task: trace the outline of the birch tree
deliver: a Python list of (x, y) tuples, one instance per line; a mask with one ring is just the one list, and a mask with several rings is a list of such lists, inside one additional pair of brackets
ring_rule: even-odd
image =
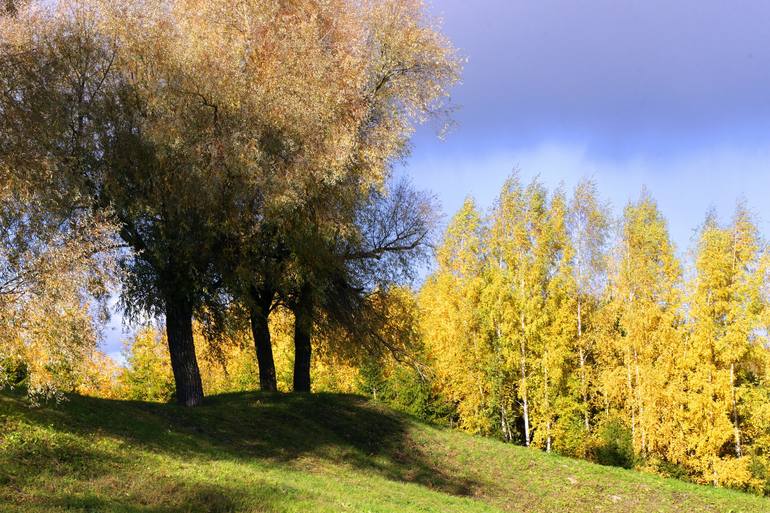
[(656, 439), (650, 440), (662, 415), (666, 415), (665, 395), (662, 391), (675, 354), (679, 339), (681, 294), (681, 269), (668, 234), (666, 223), (653, 199), (645, 190), (640, 199), (625, 208), (617, 251), (617, 257), (608, 288), (611, 315), (606, 319), (613, 323), (610, 331), (614, 334), (608, 342), (615, 346), (615, 353), (621, 358), (622, 366), (615, 367), (611, 361), (603, 362), (606, 383), (612, 383), (613, 370), (621, 368), (625, 379), (625, 396), (621, 399), (629, 420), (635, 447), (642, 456), (662, 440)]
[(420, 330), (438, 382), (443, 394), (457, 406), (460, 427), (471, 432), (488, 433), (493, 429), (489, 417), (490, 389), (486, 371), (486, 362), (488, 353), (482, 320), (478, 306), (484, 283), (482, 274), (485, 263), (484, 234), (484, 222), (473, 201), (467, 198), (460, 210), (452, 219), (437, 252), (437, 270), (428, 278), (419, 295), (420, 315)]
[[(713, 214), (708, 217), (699, 235), (695, 266), (696, 274), (691, 294), (692, 333), (689, 339), (686, 367), (690, 375), (687, 391), (689, 402), (697, 404), (689, 420), (689, 436), (683, 443), (688, 453), (696, 455), (687, 464), (692, 465), (715, 485), (730, 477), (725, 475), (722, 448), (729, 443), (732, 457), (739, 459), (745, 454), (741, 409), (742, 383), (753, 371), (754, 346), (760, 344), (763, 331), (761, 320), (765, 306), (762, 291), (764, 276), (758, 233), (749, 213), (743, 205), (739, 205), (730, 226), (720, 227)], [(751, 389), (750, 381), (745, 385)]]
[(585, 333), (591, 324), (586, 322), (596, 310), (606, 271), (607, 246), (609, 238), (610, 218), (607, 207), (600, 202), (595, 182), (588, 180), (581, 180), (574, 190), (569, 209), (568, 220), (568, 231), (574, 248), (572, 269), (576, 286), (575, 296), (576, 310), (575, 315), (577, 331), (577, 345), (578, 355), (581, 406), (586, 433), (591, 430), (590, 416), (591, 408), (589, 399), (591, 375), (590, 363), (592, 343), (592, 333)]

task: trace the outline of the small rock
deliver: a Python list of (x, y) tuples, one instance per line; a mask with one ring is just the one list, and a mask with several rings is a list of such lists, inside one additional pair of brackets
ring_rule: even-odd
[(612, 495), (609, 497), (611, 501), (615, 504), (621, 501), (622, 499), (620, 496), (616, 495)]
[(570, 484), (573, 485), (575, 485), (579, 482), (573, 477), (568, 477), (567, 479)]

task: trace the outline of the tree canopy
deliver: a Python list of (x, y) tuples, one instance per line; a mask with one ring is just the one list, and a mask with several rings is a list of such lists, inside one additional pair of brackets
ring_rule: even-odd
[[(264, 270), (255, 268), (271, 258), (271, 245), (258, 246), (272, 229), (296, 263), (301, 261), (302, 246), (315, 239), (319, 248), (330, 248), (340, 238), (357, 239), (357, 214), (385, 184), (392, 160), (405, 153), (413, 124), (438, 111), (460, 69), (456, 53), (425, 16), (419, 1), (250, 2), (167, 0), (115, 4), (96, 0), (59, 1), (55, 7), (23, 6), (1, 21), (0, 50), (5, 68), (0, 79), (0, 167), (44, 192), (52, 210), (78, 209), (111, 219), (128, 249), (122, 255), (124, 305), (129, 313), (164, 314), (178, 401), (191, 406), (200, 402), (202, 390), (192, 337), (192, 316), (225, 285), (224, 275), (237, 276), (242, 268), (253, 275), (251, 286), (229, 289), (240, 294), (264, 283)], [(240, 252), (237, 262), (221, 267), (220, 262)], [(282, 278), (281, 282), (303, 290), (303, 284)], [(294, 268), (309, 276), (308, 261)], [(227, 246), (233, 244), (253, 246), (241, 252)]]

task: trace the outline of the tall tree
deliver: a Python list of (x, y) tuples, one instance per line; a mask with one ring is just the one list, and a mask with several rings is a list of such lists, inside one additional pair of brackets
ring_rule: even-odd
[[(601, 364), (606, 397), (619, 398), (630, 422), (635, 448), (643, 455), (665, 441), (655, 436), (658, 424), (668, 411), (665, 402), (665, 385), (676, 357), (681, 323), (681, 269), (668, 234), (665, 220), (650, 195), (644, 190), (641, 198), (625, 208), (622, 221), (621, 234), (608, 288), (608, 316), (610, 339), (603, 341), (611, 346), (601, 351), (606, 359)], [(625, 394), (617, 395), (619, 383), (615, 378), (625, 379)]]
[[(336, 43), (348, 68), (323, 70), (342, 73), (331, 81), (343, 80), (351, 110), (331, 120), (326, 113), (325, 143), (336, 145), (330, 176), (308, 174), (307, 159), (285, 160), (286, 172), (301, 179), (295, 188), (301, 201), (298, 208), (281, 210), (280, 215), (265, 217), (260, 203), (253, 209), (243, 209), (235, 221), (238, 228), (229, 232), (238, 234), (244, 254), (234, 258), (227, 274), (241, 274), (232, 292), (248, 304), (262, 371), (269, 375), (270, 346), (267, 318), (274, 304), (282, 302), (293, 307), (300, 318), (318, 319), (317, 311), (330, 291), (340, 292), (345, 289), (330, 284), (347, 281), (351, 266), (360, 272), (362, 261), (390, 261), (389, 255), (414, 253), (415, 248), (388, 245), (402, 236), (391, 232), (383, 240), (369, 241), (360, 220), (371, 204), (384, 194), (399, 196), (399, 186), (388, 191), (392, 161), (405, 155), (414, 124), (442, 113), (448, 91), (458, 78), (460, 61), (451, 45), (439, 32), (419, 1), (379, 0), (361, 3), (339, 1), (319, 11), (319, 16), (336, 16), (322, 21), (338, 31), (319, 31)], [(299, 360), (310, 359), (307, 340), (311, 340), (312, 321), (298, 323)], [(395, 220), (406, 212), (397, 210), (381, 213)], [(347, 246), (364, 245), (349, 255)], [(310, 372), (306, 362), (297, 369)], [(328, 165), (318, 171), (323, 174), (330, 169)], [(263, 385), (273, 387), (269, 379)]]
[[(203, 397), (191, 329), (192, 315), (220, 284), (216, 265), (232, 233), (243, 227), (244, 210), (251, 223), (279, 219), (307, 208), (308, 199), (319, 195), (315, 188), (365, 190), (383, 181), (382, 155), (392, 156), (402, 146), (412, 119), (432, 106), (456, 71), (455, 60), (442, 36), (427, 28), (420, 30), (411, 14), (420, 10), (413, 2), (304, 2), (252, 1), (236, 5), (228, 1), (175, 0), (113, 4), (96, 0), (71, 0), (48, 10), (22, 9), (15, 19), (4, 19), (0, 43), (6, 71), (2, 75), (0, 162), (58, 199), (112, 215), (132, 253), (126, 257), (125, 303), (130, 312), (142, 310), (165, 314), (178, 401), (192, 406)], [(385, 98), (370, 109), (368, 99), (373, 90)]]
[(688, 461), (682, 453), (673, 456), (680, 462), (693, 466), (716, 484), (729, 477), (722, 472), (723, 448), (730, 442), (732, 457), (739, 458), (745, 454), (740, 409), (741, 384), (744, 379), (750, 388), (751, 379), (747, 379), (754, 371), (755, 345), (763, 330), (762, 323), (766, 300), (763, 296), (762, 285), (764, 278), (760, 243), (756, 226), (744, 205), (739, 205), (729, 227), (720, 227), (713, 214), (709, 215), (699, 235), (695, 267), (696, 274), (690, 297), (692, 328), (688, 343), (687, 357), (683, 363), (688, 376), (686, 392), (689, 402), (699, 405), (687, 419), (689, 437), (680, 444), (687, 454), (692, 455)]
[(581, 404), (585, 429), (590, 432), (590, 413), (591, 407), (589, 402), (590, 380), (590, 366), (589, 361), (592, 343), (592, 335), (586, 333), (586, 318), (590, 317), (598, 306), (598, 300), (606, 270), (606, 253), (609, 236), (610, 218), (607, 207), (601, 203), (598, 197), (596, 183), (590, 180), (582, 180), (576, 186), (569, 206), (568, 223), (569, 234), (574, 248), (573, 264), (572, 268), (576, 286), (575, 297), (576, 309), (575, 316), (577, 328), (577, 342)]
[[(419, 233), (381, 233), (386, 237), (378, 241), (366, 240), (366, 234), (361, 234), (360, 213), (387, 190), (392, 164), (408, 152), (408, 143), (415, 124), (444, 113), (445, 101), (450, 88), (458, 79), (461, 62), (451, 44), (437, 31), (435, 22), (429, 18), (421, 2), (414, 0), (404, 1), (384, 0), (363, 4), (363, 30), (365, 46), (362, 50), (368, 64), (361, 84), (359, 105), (361, 116), (354, 124), (354, 135), (348, 148), (341, 150), (347, 160), (334, 187), (322, 186), (307, 190), (306, 208), (298, 212), (293, 224), (302, 237), (291, 236), (295, 261), (304, 276), (294, 285), (293, 308), (300, 319), (317, 317), (316, 309), (339, 302), (332, 296), (342, 291), (353, 292), (356, 287), (339, 287), (343, 283), (352, 283), (360, 279), (361, 261), (389, 261), (388, 255), (397, 255), (403, 262), (418, 253), (424, 233), (407, 243), (407, 238)], [(412, 231), (429, 220), (422, 208), (405, 217), (408, 211), (391, 204), (390, 219), (409, 221), (402, 227)], [(308, 359), (310, 353), (305, 340), (312, 338), (305, 330), (313, 324), (301, 321), (296, 332), (301, 358)], [(364, 243), (365, 251), (346, 249)], [(296, 369), (306, 371), (310, 368), (304, 363)], [(310, 379), (305, 377), (299, 381), (306, 385)]]
[(460, 426), (469, 431), (487, 433), (492, 431), (489, 415), (492, 404), (491, 393), (486, 371), (488, 350), (481, 313), (479, 309), (484, 282), (482, 273), (485, 265), (485, 224), (472, 199), (466, 199), (462, 207), (452, 219), (437, 250), (437, 269), (426, 281), (420, 292), (420, 329), (436, 379), (448, 400), (457, 405)]
[(569, 391), (569, 377), (573, 370), (571, 357), (575, 346), (577, 326), (572, 320), (576, 307), (576, 288), (572, 268), (574, 251), (569, 239), (567, 229), (567, 203), (564, 193), (559, 189), (552, 194), (548, 206), (548, 215), (546, 225), (546, 237), (548, 248), (548, 268), (546, 281), (544, 311), (546, 315), (546, 323), (543, 327), (536, 352), (538, 359), (540, 385), (536, 395), (539, 399), (536, 403), (540, 428), (536, 438), (548, 453), (553, 449), (556, 433), (560, 434), (568, 428), (569, 420), (574, 409), (574, 400)]
[(569, 347), (570, 335), (560, 323), (568, 295), (571, 279), (569, 268), (570, 250), (565, 226), (566, 207), (562, 194), (557, 194), (551, 198), (543, 185), (536, 181), (523, 188), (515, 174), (505, 184), (492, 214), (489, 239), (490, 257), (489, 286), (485, 293), (496, 299), (492, 302), (498, 306), (489, 310), (494, 317), (491, 336), (509, 374), (516, 376), (515, 399), (520, 405), (523, 424), (523, 441), (528, 447), (533, 441), (550, 450), (555, 419), (554, 412), (557, 384), (563, 376), (564, 348)]
[[(432, 197), (412, 189), (407, 181), (403, 180), (388, 184), (386, 191), (372, 190), (355, 214), (355, 225), (350, 235), (339, 234), (341, 224), (323, 223), (307, 223), (304, 229), (295, 230), (302, 238), (293, 242), (295, 263), (301, 271), (286, 300), (295, 314), (295, 372), (301, 372), (304, 376), (295, 375), (295, 383), (301, 388), (296, 391), (309, 391), (310, 379), (309, 375), (313, 333), (316, 324), (327, 324), (326, 329), (341, 329), (349, 335), (340, 339), (343, 343), (353, 341), (375, 351), (377, 344), (384, 341), (376, 327), (382, 324), (384, 312), (377, 312), (380, 302), (373, 299), (393, 285), (409, 282), (414, 276), (416, 266), (426, 262), (429, 255), (429, 246), (436, 219)], [(331, 227), (337, 234), (328, 233)]]

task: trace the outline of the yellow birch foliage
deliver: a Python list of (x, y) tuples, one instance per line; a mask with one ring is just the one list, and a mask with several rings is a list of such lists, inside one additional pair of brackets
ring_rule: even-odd
[(764, 381), (766, 369), (762, 360), (766, 359), (765, 334), (762, 323), (765, 306), (762, 289), (765, 272), (757, 229), (745, 207), (740, 204), (729, 227), (720, 227), (713, 214), (708, 217), (699, 235), (695, 265), (695, 277), (690, 289), (692, 328), (682, 363), (687, 373), (685, 415), (683, 415), (679, 453), (671, 454), (671, 459), (691, 468), (700, 475), (703, 481), (734, 486), (757, 486), (751, 479), (746, 448), (745, 423), (751, 412), (743, 411), (744, 401), (757, 396), (753, 393), (756, 383)]
[(662, 428), (671, 422), (666, 416), (672, 410), (667, 386), (680, 352), (681, 269), (668, 234), (666, 223), (655, 202), (645, 190), (638, 202), (630, 204), (625, 208), (619, 241), (608, 288), (608, 303), (604, 321), (611, 324), (605, 329), (602, 342), (600, 372), (605, 398), (611, 406), (622, 410), (632, 432), (634, 446), (638, 454), (645, 456), (664, 452), (670, 436)]
[(467, 198), (462, 207), (450, 223), (442, 243), (437, 252), (438, 267), (435, 273), (428, 278), (420, 293), (420, 327), (427, 355), (432, 364), (438, 385), (447, 399), (456, 404), (461, 428), (473, 433), (488, 433), (493, 428), (488, 413), (490, 391), (485, 372), (487, 351), (477, 307), (483, 283), (481, 274), (483, 265), (483, 221), (472, 200)]

